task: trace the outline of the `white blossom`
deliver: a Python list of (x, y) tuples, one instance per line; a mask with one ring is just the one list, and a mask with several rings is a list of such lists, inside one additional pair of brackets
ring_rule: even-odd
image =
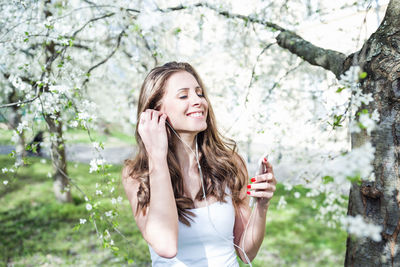
[(85, 219), (80, 219), (80, 224), (85, 224), (87, 220)]
[(8, 183), (8, 180), (4, 180), (3, 183), (5, 185), (9, 184)]
[(370, 135), (372, 130), (375, 128), (376, 124), (374, 120), (370, 118), (369, 114), (367, 113), (361, 113), (359, 118), (359, 122), (364, 126), (368, 134), (369, 135)]
[(277, 208), (278, 209), (284, 208), (287, 204), (286, 200), (285, 200), (284, 196), (281, 196), (278, 203)]
[(112, 210), (105, 212), (105, 215), (108, 217), (112, 217)]
[(301, 194), (299, 192), (295, 192), (294, 195), (295, 198), (300, 198)]
[(20, 137), (19, 136), (17, 131), (13, 131), (13, 134), (11, 138), (11, 142), (15, 144), (17, 144), (19, 140)]
[(102, 195), (103, 194), (101, 190), (96, 190), (96, 195)]
[(92, 159), (90, 163), (90, 168), (89, 172), (91, 173), (95, 171), (99, 170), (99, 166), (103, 165), (105, 162), (105, 160), (103, 159)]
[(92, 146), (96, 149), (100, 149), (100, 146), (98, 142), (92, 142)]
[(88, 211), (92, 210), (92, 205), (88, 203), (86, 204), (86, 208)]
[(375, 121), (376, 122), (378, 122), (380, 118), (380, 116), (377, 110), (376, 109), (372, 112), (371, 117), (371, 119)]
[(109, 233), (108, 229), (105, 229), (104, 233), (105, 232), (106, 233), (106, 237), (109, 238), (110, 237), (110, 233)]
[(381, 236), (380, 234), (382, 230), (382, 226), (371, 223), (366, 222), (361, 215), (357, 215), (354, 217), (352, 216), (342, 217), (341, 220), (342, 227), (347, 230), (348, 233), (352, 234), (357, 237), (368, 237), (377, 242), (381, 241)]
[(77, 126), (79, 125), (78, 121), (74, 120), (68, 125), (73, 128), (79, 127)]

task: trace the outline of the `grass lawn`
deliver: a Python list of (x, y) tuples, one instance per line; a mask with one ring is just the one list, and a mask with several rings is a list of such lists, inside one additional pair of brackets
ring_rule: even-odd
[[(92, 138), (98, 142), (103, 142), (107, 146), (115, 146), (132, 145), (136, 144), (135, 139), (133, 135), (128, 135), (124, 133), (117, 131), (111, 131), (109, 135), (99, 133), (92, 131), (91, 134)], [(68, 129), (64, 134), (64, 138), (66, 139), (66, 143), (69, 144), (85, 143), (89, 144), (90, 140), (88, 136), (87, 131), (80, 129)], [(8, 130), (0, 128), (0, 145), (11, 145), (12, 130)], [(33, 138), (32, 133), (28, 132), (26, 135), (26, 141), (29, 143)]]
[[(75, 188), (72, 189), (73, 203), (61, 204), (56, 201), (52, 190), (53, 182), (46, 174), (52, 169), (49, 161), (44, 162), (37, 158), (29, 158), (30, 164), (19, 169), (14, 179), (10, 178), (10, 174), (0, 174), (0, 267), (9, 264), (17, 266), (151, 266), (150, 258), (147, 246), (135, 224), (129, 205), (121, 186), (115, 186), (114, 196), (122, 195), (123, 201), (119, 204), (118, 229), (127, 237), (126, 241), (114, 231), (109, 231), (119, 251), (117, 256), (108, 248), (102, 248), (102, 242), (97, 237), (94, 226), (89, 220), (89, 213), (86, 209), (83, 197)], [(298, 191), (304, 197), (306, 189), (297, 186), (291, 191), (285, 191), (279, 184), (267, 216), (266, 236), (257, 257), (253, 262), (253, 266), (343, 266), (345, 252), (346, 232), (327, 228), (323, 223), (313, 220), (317, 211), (311, 208), (311, 199), (303, 197), (294, 198), (293, 192)], [(89, 166), (85, 164), (76, 164), (70, 163), (68, 173), (86, 194), (92, 196), (96, 190), (96, 183), (102, 182), (98, 174), (88, 174)], [(120, 166), (112, 166), (109, 171), (116, 182), (120, 181)], [(0, 168), (11, 166), (13, 161), (6, 156), (0, 155)], [(106, 210), (112, 206), (109, 195), (104, 193), (101, 201)], [(288, 204), (282, 209), (275, 208), (281, 195), (285, 195)], [(72, 230), (82, 217), (89, 221), (76, 231)], [(129, 265), (124, 259), (124, 254), (135, 261)], [(2, 183), (5, 179), (10, 180), (7, 186)], [(97, 222), (97, 227), (101, 227), (101, 222)]]

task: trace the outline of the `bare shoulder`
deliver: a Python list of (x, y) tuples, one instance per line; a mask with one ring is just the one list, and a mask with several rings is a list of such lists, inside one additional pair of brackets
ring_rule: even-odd
[(122, 183), (127, 197), (131, 205), (132, 209), (135, 215), (136, 210), (137, 198), (137, 194), (139, 187), (139, 183), (137, 179), (131, 174), (131, 169), (132, 168), (127, 165), (125, 165), (122, 170)]
[(139, 189), (140, 183), (136, 177), (131, 173), (131, 169), (129, 166), (125, 165), (122, 170), (122, 182), (125, 192), (130, 204), (132, 212), (134, 216), (136, 223), (144, 238), (146, 239), (145, 230), (145, 226), (146, 216), (148, 209), (147, 207), (145, 211), (146, 212), (137, 212), (137, 208), (138, 200), (137, 194)]

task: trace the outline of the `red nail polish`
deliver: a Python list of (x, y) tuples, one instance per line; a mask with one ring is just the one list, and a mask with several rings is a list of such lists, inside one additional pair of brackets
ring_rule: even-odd
[(247, 191), (247, 194), (250, 195), (250, 193), (251, 192)]
[(257, 180), (255, 178), (251, 178), (251, 182), (255, 182)]
[(247, 184), (247, 188), (251, 188), (251, 187), (250, 183), (248, 186)]
[(267, 158), (265, 156), (264, 158), (264, 162), (267, 162)]

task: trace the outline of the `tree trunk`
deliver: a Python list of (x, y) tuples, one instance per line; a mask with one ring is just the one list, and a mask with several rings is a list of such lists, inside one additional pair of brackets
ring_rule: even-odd
[[(18, 131), (18, 136), (19, 136), (15, 151), (16, 153), (16, 163), (21, 164), (23, 163), (23, 158), (27, 155), (25, 147), (25, 142), (24, 129), (20, 134)], [(21, 121), (21, 116), (19, 112), (19, 107), (17, 106), (12, 106), (11, 111), (8, 117), (8, 120), (9, 124), (13, 130), (17, 130), (18, 125)], [(9, 95), (8, 99), (9, 103), (16, 102), (16, 90), (17, 89), (13, 88), (13, 92)]]
[(70, 191), (69, 180), (67, 176), (67, 167), (65, 153), (65, 146), (63, 136), (62, 127), (62, 123), (51, 118), (46, 115), (46, 120), (50, 128), (50, 133), (52, 140), (51, 150), (53, 162), (54, 174), (54, 181), (53, 188), (55, 195), (56, 199), (61, 202), (72, 202), (72, 199)]
[[(400, 116), (399, 112), (400, 106), (400, 0), (392, 0), (389, 4), (384, 20), (378, 29), (369, 39), (361, 51), (365, 51), (365, 55), (359, 54), (350, 56), (347, 61), (352, 60), (352, 56), (356, 56), (363, 69), (368, 75), (362, 82), (361, 87), (364, 93), (372, 93), (375, 100), (366, 107), (371, 113), (375, 108), (380, 116), (380, 120), (375, 131), (371, 135), (371, 141), (376, 150), (374, 163), (375, 182), (362, 181), (361, 185), (353, 184), (350, 193), (348, 215), (354, 216), (360, 214), (366, 220), (383, 227), (382, 236), (382, 241), (378, 242), (365, 238), (348, 238), (346, 255), (345, 266), (400, 266), (399, 240), (400, 220), (400, 183), (399, 179), (400, 141)], [(365, 143), (366, 137), (365, 133), (352, 134), (352, 148), (357, 147)]]

